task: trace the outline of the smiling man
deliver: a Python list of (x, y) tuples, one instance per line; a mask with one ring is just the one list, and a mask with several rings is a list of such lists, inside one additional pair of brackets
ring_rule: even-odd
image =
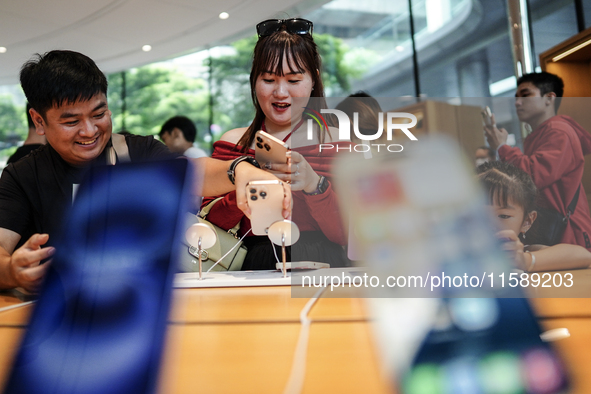
[[(40, 284), (48, 265), (39, 263), (53, 255), (55, 249), (51, 245), (50, 235), (59, 229), (67, 209), (71, 206), (76, 186), (81, 181), (88, 166), (94, 164), (115, 164), (120, 161), (113, 145), (126, 147), (131, 162), (176, 157), (165, 145), (150, 136), (128, 135), (130, 136), (112, 135), (112, 123), (107, 101), (107, 80), (93, 60), (82, 54), (70, 51), (51, 51), (24, 64), (20, 73), (21, 84), (31, 108), (29, 112), (35, 124), (37, 133), (46, 137), (47, 144), (21, 160), (5, 167), (0, 179), (0, 289), (22, 287), (28, 290), (36, 290)], [(194, 160), (203, 172), (202, 194), (208, 196), (220, 195), (235, 189), (245, 191), (237, 194), (238, 206), (248, 214), (245, 187), (250, 180), (276, 178), (265, 171), (258, 169), (244, 161), (234, 162), (204, 158)], [(290, 216), (290, 194), (284, 200), (284, 217)]]
[(484, 128), (489, 146), (498, 152), (500, 160), (510, 162), (523, 170), (531, 176), (540, 194), (540, 207), (558, 212), (565, 217), (571, 201), (577, 201), (560, 243), (577, 244), (591, 250), (591, 242), (589, 238), (591, 231), (591, 219), (585, 191), (582, 184), (584, 165), (584, 156), (591, 152), (591, 135), (586, 131), (571, 117), (557, 114), (564, 87), (563, 81), (558, 76), (545, 72), (524, 75), (518, 79), (515, 106), (519, 120), (529, 124), (533, 131), (524, 139), (524, 150), (506, 145), (508, 133), (505, 129), (498, 129), (493, 121), (493, 126)]

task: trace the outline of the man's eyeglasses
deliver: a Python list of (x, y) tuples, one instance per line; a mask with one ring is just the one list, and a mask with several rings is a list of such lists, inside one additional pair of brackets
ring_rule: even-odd
[(307, 34), (312, 34), (313, 28), (313, 23), (308, 20), (300, 18), (293, 18), (291, 19), (270, 19), (259, 23), (256, 27), (257, 33), (259, 37), (269, 36), (275, 32), (280, 31), (284, 26), (286, 31), (292, 34), (304, 35)]

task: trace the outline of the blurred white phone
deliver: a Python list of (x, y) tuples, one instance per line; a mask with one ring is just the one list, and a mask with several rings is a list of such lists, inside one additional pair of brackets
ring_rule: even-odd
[(483, 119), (484, 125), (489, 127), (493, 125), (492, 120), (492, 113), (490, 107), (487, 106), (482, 109), (481, 114)]
[(265, 181), (252, 181), (247, 184), (246, 189), (248, 204), (252, 212), (250, 220), (251, 220), (252, 233), (256, 235), (267, 235), (268, 229), (271, 224), (284, 219), (282, 215), (284, 194), (285, 194), (283, 183), (279, 180)]

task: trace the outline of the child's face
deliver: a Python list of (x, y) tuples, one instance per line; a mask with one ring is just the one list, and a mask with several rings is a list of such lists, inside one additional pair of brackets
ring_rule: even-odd
[(536, 217), (536, 212), (530, 212), (525, 218), (523, 207), (517, 204), (512, 200), (508, 200), (507, 206), (500, 206), (497, 202), (495, 197), (492, 207), (494, 214), (498, 221), (499, 225), (502, 230), (513, 230), (515, 234), (524, 233), (528, 231)]

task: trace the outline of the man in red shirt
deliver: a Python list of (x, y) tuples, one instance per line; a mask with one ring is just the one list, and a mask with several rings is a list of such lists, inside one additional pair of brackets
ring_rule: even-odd
[(505, 129), (496, 127), (493, 116), (493, 125), (484, 129), (490, 147), (496, 150), (500, 160), (510, 162), (529, 174), (539, 190), (539, 206), (552, 209), (566, 216), (568, 207), (580, 186), (579, 197), (575, 208), (571, 215), (561, 241), (565, 243), (580, 245), (590, 250), (591, 219), (586, 195), (582, 183), (582, 178), (584, 167), (584, 156), (591, 152), (591, 135), (586, 131), (571, 117), (557, 114), (564, 87), (562, 79), (555, 75), (546, 72), (525, 74), (518, 79), (515, 104), (517, 114), (520, 121), (528, 123), (533, 131), (524, 139), (524, 151), (506, 144), (508, 134)]

